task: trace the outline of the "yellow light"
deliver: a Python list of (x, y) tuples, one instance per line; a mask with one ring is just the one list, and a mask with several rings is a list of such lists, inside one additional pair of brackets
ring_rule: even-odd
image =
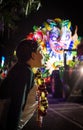
[(43, 91), (41, 94), (41, 98), (44, 99), (45, 97), (45, 93)]
[(43, 113), (45, 109), (44, 106), (40, 106), (39, 108)]
[(14, 50), (14, 56), (16, 56), (16, 50)]

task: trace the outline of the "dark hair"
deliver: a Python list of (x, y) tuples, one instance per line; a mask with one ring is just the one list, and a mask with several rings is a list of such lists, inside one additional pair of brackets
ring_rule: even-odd
[(38, 47), (38, 43), (36, 41), (30, 40), (26, 40), (26, 39), (22, 41), (21, 41), (17, 47), (16, 51), (16, 55), (18, 59), (18, 62), (24, 63), (31, 58), (31, 56), (32, 52), (36, 52)]

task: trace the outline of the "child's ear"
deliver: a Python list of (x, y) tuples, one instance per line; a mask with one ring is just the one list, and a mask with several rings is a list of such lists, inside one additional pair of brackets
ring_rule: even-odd
[(32, 57), (33, 61), (35, 58), (35, 54), (36, 53), (32, 52)]

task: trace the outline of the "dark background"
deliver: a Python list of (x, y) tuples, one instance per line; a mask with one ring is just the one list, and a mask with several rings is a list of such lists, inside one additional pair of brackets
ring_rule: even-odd
[[(33, 26), (35, 25), (39, 26), (43, 24), (42, 23), (48, 19), (52, 19), (59, 18), (64, 19), (62, 20), (69, 19), (71, 21), (73, 29), (73, 31), (76, 25), (78, 26), (78, 34), (79, 36), (83, 36), (83, 18), (82, 11), (83, 13), (82, 9), (83, 11), (82, 7), (83, 9), (82, 4), (82, 0), (80, 3), (80, 0), (79, 1), (69, 0), (71, 1), (66, 0), (68, 1), (62, 0), (42, 0), (42, 6), (37, 12), (30, 14), (30, 15), (27, 19), (23, 19), (19, 24), (19, 28), (20, 30), (21, 28), (20, 33), (19, 30), (18, 31), (19, 32), (18, 34), (17, 39), (20, 38), (21, 38), (25, 36), (28, 33), (32, 31), (33, 31)], [(19, 33), (20, 35), (20, 37), (19, 37)]]
[(0, 55), (11, 55), (11, 54), (18, 43), (18, 41), (19, 41), (25, 37), (26, 35), (32, 31), (33, 31), (33, 27), (34, 25), (39, 26), (41, 26), (43, 22), (44, 22), (48, 19), (51, 19), (60, 18), (64, 20), (69, 19), (71, 21), (73, 30), (75, 30), (75, 27), (77, 24), (78, 28), (78, 36), (83, 36), (83, 9), (82, 0), (77, 1), (71, 0), (70, 1), (66, 0), (67, 1), (63, 0), (41, 0), (41, 2), (42, 6), (40, 7), (38, 11), (34, 12), (33, 12), (26, 18), (21, 19), (17, 24), (18, 26), (18, 28), (14, 34), (8, 41), (7, 43), (6, 41), (4, 45), (5, 47), (0, 48), (0, 52), (3, 53)]
[(54, 18), (58, 17), (64, 19), (68, 19), (72, 22), (72, 26), (75, 27), (73, 26), (78, 25), (78, 34), (82, 36), (83, 36), (83, 5), (81, 0), (76, 0), (78, 1), (74, 0), (42, 0), (42, 4), (43, 6), (40, 12), (43, 12), (41, 16), (47, 19), (48, 18)]

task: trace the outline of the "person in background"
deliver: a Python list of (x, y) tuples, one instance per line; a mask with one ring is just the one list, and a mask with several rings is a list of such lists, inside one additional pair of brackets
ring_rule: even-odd
[(34, 84), (34, 75), (32, 71), (33, 66), (34, 67), (38, 67), (37, 68), (42, 66), (42, 61), (43, 57), (41, 53), (41, 50), (38, 43), (36, 41), (32, 40), (28, 40), (24, 39), (26, 40), (21, 41), (18, 45), (16, 49), (17, 63), (12, 67), (8, 73), (6, 78), (3, 81), (0, 87), (0, 99), (9, 99), (11, 100), (8, 114), (7, 121), (7, 125), (6, 130), (16, 130), (20, 129), (18, 127), (22, 112), (24, 110), (26, 102), (28, 96), (27, 96), (32, 88), (33, 88)]

